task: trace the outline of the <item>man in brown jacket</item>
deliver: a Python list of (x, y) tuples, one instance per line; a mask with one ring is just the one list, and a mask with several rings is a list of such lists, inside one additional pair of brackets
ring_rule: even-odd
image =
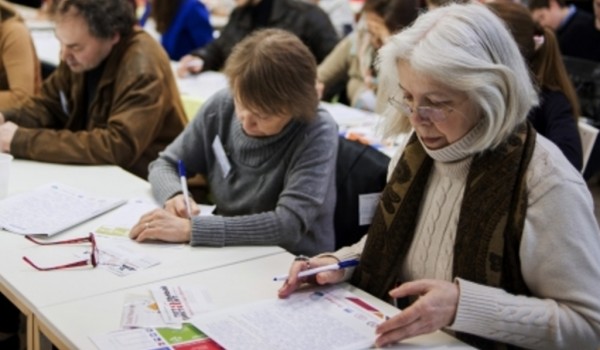
[(55, 33), (61, 44), (61, 63), (56, 70), (43, 84), (41, 94), (28, 100), (22, 107), (1, 111), (0, 118), (0, 151), (12, 153), (16, 157), (50, 162), (79, 164), (114, 164), (146, 179), (148, 163), (183, 130), (186, 119), (169, 61), (160, 44), (143, 31), (134, 28), (135, 22), (133, 10), (127, 0), (63, 0), (58, 4)]

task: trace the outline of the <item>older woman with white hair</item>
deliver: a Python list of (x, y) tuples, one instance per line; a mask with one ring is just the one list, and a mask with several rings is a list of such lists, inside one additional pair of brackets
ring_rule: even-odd
[[(554, 144), (535, 132), (526, 120), (529, 110), (538, 103), (536, 92), (518, 48), (500, 19), (481, 4), (445, 6), (422, 15), (411, 27), (393, 36), (380, 52), (380, 67), (391, 105), (385, 130), (394, 135), (411, 126), (414, 132), (393, 163), (388, 184), (383, 192), (370, 229), (359, 243), (330, 254), (322, 254), (305, 261), (299, 259), (292, 264), (289, 278), (279, 291), (279, 297), (286, 297), (304, 282), (327, 284), (346, 280), (380, 298), (402, 302), (403, 311), (377, 327), (376, 345), (381, 346), (440, 329), (450, 332), (469, 344), (485, 349), (515, 347), (547, 349), (556, 348), (597, 349), (600, 342), (600, 232), (593, 211), (593, 202), (585, 182)], [(298, 271), (357, 257), (361, 261), (357, 269), (322, 272), (310, 280), (298, 279)]]

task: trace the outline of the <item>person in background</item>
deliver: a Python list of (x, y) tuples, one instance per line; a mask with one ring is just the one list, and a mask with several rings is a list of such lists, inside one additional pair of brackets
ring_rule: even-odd
[(58, 5), (56, 16), (56, 35), (61, 44), (61, 64), (43, 84), (41, 94), (27, 100), (20, 108), (3, 109), (0, 115), (0, 151), (11, 153), (16, 157), (49, 162), (80, 164), (112, 164), (117, 165), (143, 178), (147, 176), (149, 162), (183, 130), (186, 120), (168, 58), (159, 43), (143, 31), (134, 27), (136, 21), (131, 6), (127, 0), (61, 0)]
[(594, 0), (594, 15), (595, 19), (594, 22), (594, 26), (597, 28), (595, 29), (600, 31), (600, 0)]
[[(432, 10), (439, 7), (454, 3), (461, 4), (469, 3), (472, 0), (425, 0), (425, 3), (427, 10)], [(486, 0), (482, 1), (480, 2), (486, 2), (484, 1)]]
[(559, 44), (562, 55), (576, 57), (593, 61), (600, 61), (600, 31), (596, 30), (594, 16), (582, 10), (577, 9), (574, 5), (567, 6), (564, 0), (530, 0), (529, 6), (533, 19), (541, 25), (550, 28), (555, 31)]
[(347, 0), (303, 0), (306, 1), (311, 2), (319, 6), (329, 17), (339, 37), (342, 38), (349, 34), (353, 29), (355, 21), (355, 14), (350, 6), (350, 2)]
[[(334, 248), (333, 216), (335, 203), (335, 169), (338, 139), (336, 123), (324, 109), (318, 108), (319, 101), (315, 87), (316, 75), (316, 61), (308, 49), (294, 34), (278, 29), (267, 29), (253, 33), (236, 46), (226, 64), (225, 72), (231, 88), (220, 92), (204, 104), (198, 114), (182, 133), (150, 166), (149, 180), (155, 197), (165, 207), (143, 215), (131, 231), (130, 237), (138, 241), (157, 240), (173, 242), (188, 242), (194, 246), (260, 245), (279, 245), (294, 253), (313, 254)], [(188, 208), (181, 188), (178, 167), (179, 159), (187, 166), (187, 176), (202, 174), (208, 181), (209, 189), (216, 205), (216, 216), (196, 216), (198, 209), (192, 198)]]
[(0, 110), (18, 106), (29, 97), (39, 92), (41, 81), (41, 75), (40, 64), (38, 60), (30, 33), (23, 21), (10, 4), (5, 1), (0, 1)]
[[(4, 109), (18, 106), (29, 97), (39, 92), (41, 81), (41, 75), (40, 64), (37, 58), (30, 34), (22, 19), (17, 14), (12, 6), (4, 1), (0, 1), (0, 109)], [(20, 319), (20, 311), (0, 292), (0, 349), (9, 350), (20, 350), (20, 343), (18, 334)]]
[(41, 7), (44, 1), (45, 0), (13, 0), (10, 2), (17, 4), (26, 6), (30, 7), (39, 8)]
[[(502, 21), (483, 4), (452, 4), (422, 14), (411, 27), (392, 37), (380, 51), (380, 76), (390, 99), (384, 130), (392, 135), (412, 127), (414, 133), (395, 159), (391, 178), (383, 192), (368, 233), (355, 245), (292, 264), (289, 278), (279, 290), (279, 297), (286, 297), (304, 282), (328, 284), (350, 279), (354, 285), (385, 301), (397, 300), (402, 311), (376, 327), (376, 345), (380, 347), (408, 338), (442, 329), (478, 349), (500, 349), (514, 347), (537, 349), (597, 349), (600, 342), (600, 232), (594, 213), (593, 200), (582, 177), (552, 142), (537, 133), (527, 121), (528, 112), (537, 104), (537, 93), (519, 49)], [(356, 268), (319, 273), (310, 280), (298, 279), (301, 270), (356, 257), (360, 262)]]
[(318, 67), (318, 80), (322, 85), (324, 95), (330, 95), (328, 90), (342, 82), (346, 81), (346, 93), (352, 107), (381, 113), (386, 103), (382, 93), (378, 93), (377, 84), (378, 79), (375, 64), (376, 52), (392, 33), (412, 23), (418, 14), (418, 3), (414, 0), (367, 0), (363, 6), (361, 19), (357, 30), (342, 40)]
[(581, 171), (583, 164), (583, 151), (577, 123), (580, 114), (578, 98), (564, 66), (556, 38), (550, 28), (542, 28), (533, 21), (529, 12), (525, 7), (519, 4), (508, 2), (493, 2), (487, 4), (498, 16), (506, 22), (531, 70), (540, 89), (540, 104), (531, 111), (528, 118), (538, 132), (555, 143), (574, 167)]
[(190, 73), (195, 74), (205, 71), (217, 71), (222, 68), (233, 47), (245, 37), (255, 30), (263, 28), (277, 28), (287, 30), (298, 36), (311, 51), (318, 63), (322, 61), (338, 42), (338, 37), (333, 26), (326, 13), (316, 5), (296, 0), (236, 0), (236, 7), (230, 15), (229, 20), (217, 39), (200, 49), (194, 51), (180, 60), (178, 68), (178, 75), (182, 77)]
[(190, 52), (195, 49), (201, 48), (213, 40), (213, 29), (209, 20), (209, 13), (204, 4), (197, 0), (153, 0), (152, 5), (151, 15), (156, 24), (156, 29), (161, 35), (161, 42), (171, 60), (177, 61)]

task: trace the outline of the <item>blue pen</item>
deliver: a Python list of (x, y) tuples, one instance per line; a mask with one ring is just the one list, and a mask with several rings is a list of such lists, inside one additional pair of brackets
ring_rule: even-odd
[(187, 212), (188, 214), (188, 218), (192, 217), (190, 201), (189, 200), (189, 193), (187, 185), (186, 173), (184, 165), (182, 160), (178, 160), (178, 170), (180, 178), (181, 185)]
[[(342, 261), (338, 263), (327, 265), (306, 270), (299, 272), (298, 277), (300, 278), (314, 275), (321, 272), (338, 270), (351, 267), (357, 266), (360, 262), (356, 259), (351, 259), (353, 260), (348, 260)], [(288, 279), (289, 275), (283, 275), (279, 276), (273, 277), (273, 281), (282, 281)]]

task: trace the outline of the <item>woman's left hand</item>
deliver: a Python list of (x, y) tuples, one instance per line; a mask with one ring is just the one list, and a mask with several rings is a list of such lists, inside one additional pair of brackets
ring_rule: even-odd
[(158, 240), (177, 243), (190, 241), (192, 224), (190, 219), (181, 218), (172, 213), (164, 209), (156, 209), (143, 215), (135, 226), (131, 230), (129, 235), (131, 239), (141, 242), (149, 240)]
[(419, 335), (433, 332), (451, 324), (454, 320), (457, 309), (459, 297), (459, 288), (457, 284), (445, 281), (435, 280), (416, 280), (418, 281), (408, 282), (403, 284), (389, 292), (390, 296), (394, 298), (400, 298), (408, 296), (420, 296), (415, 302), (397, 315), (379, 325), (376, 330), (378, 337), (376, 340), (377, 347), (382, 347), (386, 345)]

